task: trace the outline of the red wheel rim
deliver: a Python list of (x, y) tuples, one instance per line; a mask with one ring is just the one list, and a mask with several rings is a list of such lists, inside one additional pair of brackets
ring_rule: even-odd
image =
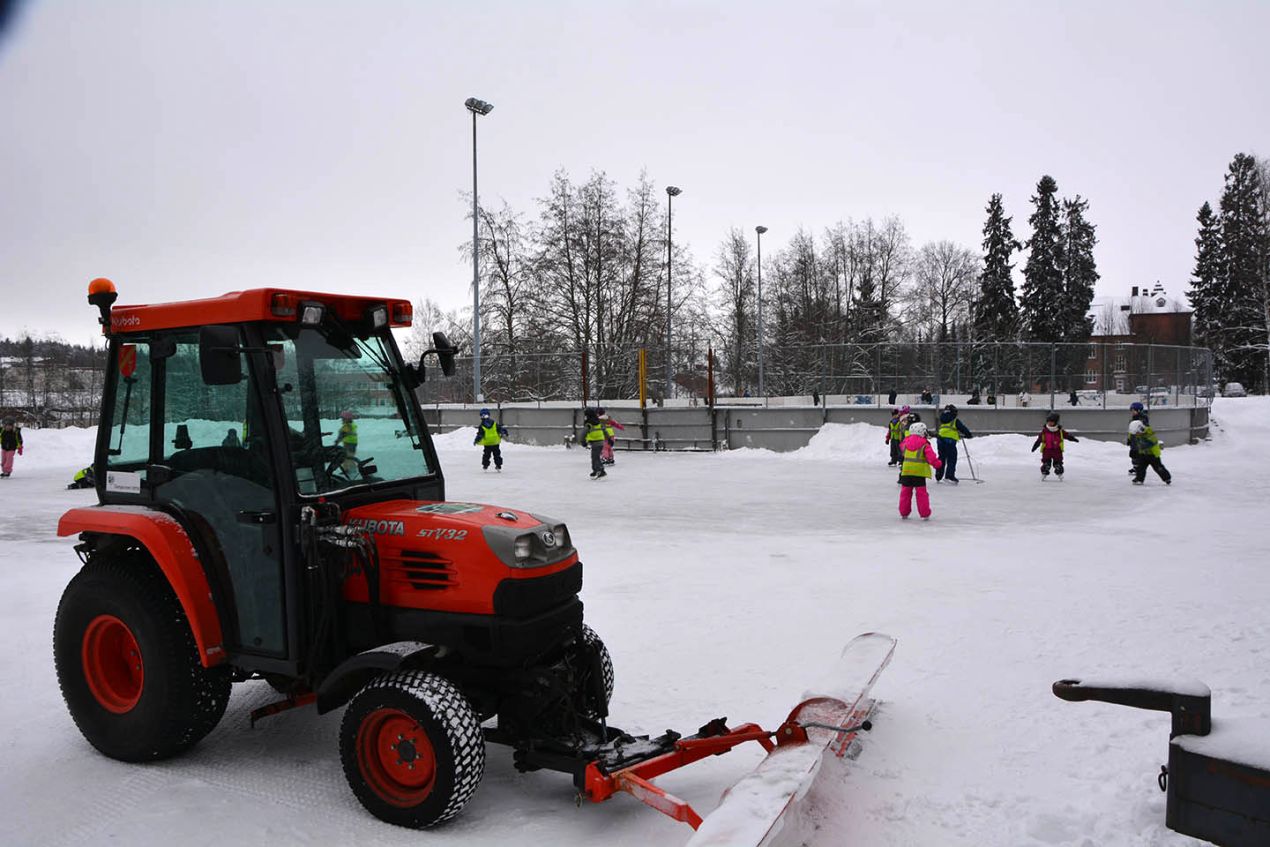
[(436, 763), (434, 751), (425, 731), (417, 721), (401, 710), (379, 707), (363, 719), (357, 733), (356, 748), (360, 770), (370, 788), (384, 801), (399, 807), (412, 807), (424, 801), (434, 789), (436, 778)]
[(139, 646), (129, 627), (120, 619), (111, 615), (99, 615), (91, 621), (85, 631), (82, 644), (82, 664), (87, 685), (98, 703), (106, 710), (116, 714), (123, 714), (135, 707), (141, 696), (144, 684), (144, 664)]

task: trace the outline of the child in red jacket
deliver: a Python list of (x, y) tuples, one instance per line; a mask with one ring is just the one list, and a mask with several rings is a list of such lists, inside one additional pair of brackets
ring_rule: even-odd
[(918, 513), (924, 521), (930, 518), (931, 512), (926, 482), (932, 475), (931, 468), (942, 468), (942, 463), (927, 440), (927, 432), (925, 424), (919, 421), (909, 426), (907, 435), (901, 444), (903, 460), (899, 480), (901, 487), (899, 503), (899, 511), (902, 518), (907, 519), (910, 515), (913, 496), (916, 491)]
[(1033, 452), (1043, 447), (1042, 453), (1041, 474), (1043, 480), (1047, 479), (1051, 466), (1061, 482), (1064, 470), (1063, 458), (1064, 441), (1079, 442), (1077, 438), (1066, 431), (1059, 423), (1060, 415), (1053, 411), (1047, 417), (1046, 424), (1037, 437), (1032, 447)]

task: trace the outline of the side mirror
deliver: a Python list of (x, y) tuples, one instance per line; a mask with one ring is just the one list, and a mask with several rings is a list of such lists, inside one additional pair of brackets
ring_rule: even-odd
[(451, 344), (445, 333), (437, 331), (433, 333), (433, 345), (443, 374), (447, 377), (453, 376), (455, 372), (455, 357), (458, 352), (458, 348)]
[(232, 385), (241, 382), (243, 376), (242, 371), (238, 332), (236, 328), (231, 326), (214, 325), (201, 327), (199, 335), (199, 353), (201, 376), (206, 385)]

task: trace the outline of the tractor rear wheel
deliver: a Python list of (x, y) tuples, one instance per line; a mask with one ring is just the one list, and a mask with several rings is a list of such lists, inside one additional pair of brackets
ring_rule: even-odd
[(139, 762), (172, 757), (194, 745), (216, 726), (228, 705), (231, 683), (229, 668), (203, 668), (190, 626), (174, 594), (152, 563), (139, 556), (91, 561), (71, 580), (61, 598), (54, 625), (54, 659), (60, 687), (74, 722), (87, 740), (103, 754), (122, 761)]
[(485, 742), (479, 719), (463, 694), (451, 682), (436, 674), (419, 671), (389, 673), (372, 681), (353, 698), (341, 722), (340, 754), (348, 783), (363, 806), (379, 819), (401, 826), (421, 828), (440, 823), (456, 815), (471, 798), (482, 779), (485, 761)]

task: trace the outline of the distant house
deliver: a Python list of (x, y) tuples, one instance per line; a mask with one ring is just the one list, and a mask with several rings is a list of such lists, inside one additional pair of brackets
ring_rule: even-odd
[(1174, 383), (1170, 376), (1180, 365), (1168, 362), (1169, 354), (1161, 350), (1158, 363), (1139, 350), (1123, 345), (1161, 345), (1188, 346), (1192, 344), (1192, 309), (1183, 301), (1169, 296), (1158, 281), (1152, 289), (1134, 286), (1128, 298), (1100, 297), (1094, 299), (1087, 314), (1092, 324), (1091, 342), (1084, 383), (1087, 389), (1132, 392), (1140, 387)]

